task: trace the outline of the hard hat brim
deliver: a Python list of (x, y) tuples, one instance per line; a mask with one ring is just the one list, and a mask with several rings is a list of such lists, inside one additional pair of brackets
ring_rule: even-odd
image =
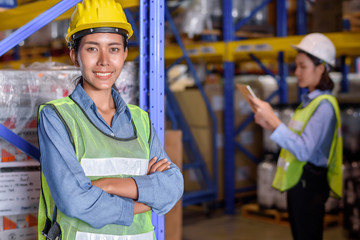
[(117, 28), (125, 30), (128, 34), (128, 38), (129, 38), (133, 35), (133, 31), (131, 25), (128, 23), (110, 22), (100, 22), (102, 23), (97, 23), (85, 24), (78, 27), (73, 30), (67, 34), (65, 38), (68, 43), (72, 41), (71, 36), (72, 38), (72, 35), (80, 31), (93, 28), (99, 28), (104, 27)]

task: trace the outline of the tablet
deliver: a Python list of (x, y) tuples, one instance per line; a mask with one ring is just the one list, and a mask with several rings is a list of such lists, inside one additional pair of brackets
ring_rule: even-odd
[(256, 98), (256, 96), (253, 91), (249, 85), (240, 84), (236, 84), (237, 89), (238, 89), (243, 96), (245, 100), (246, 100), (252, 109), (254, 109), (250, 100), (249, 99), (249, 95), (250, 95), (255, 98)]

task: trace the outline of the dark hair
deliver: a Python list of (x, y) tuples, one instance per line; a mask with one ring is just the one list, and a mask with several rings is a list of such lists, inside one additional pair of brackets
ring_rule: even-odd
[[(74, 43), (71, 43), (70, 49), (74, 49), (76, 54), (77, 52), (78, 54), (78, 52), (80, 45), (81, 41), (83, 37), (78, 37), (80, 38), (76, 38), (73, 42)], [(119, 35), (123, 36), (123, 39), (124, 51), (126, 50), (128, 46), (128, 42), (127, 37), (122, 34)]]
[(305, 53), (311, 60), (315, 66), (318, 66), (322, 64), (325, 64), (323, 73), (322, 73), (320, 81), (316, 87), (316, 89), (323, 90), (333, 90), (334, 86), (334, 84), (332, 80), (329, 75), (329, 72), (330, 66), (322, 60), (308, 53), (303, 51), (299, 51), (299, 53)]

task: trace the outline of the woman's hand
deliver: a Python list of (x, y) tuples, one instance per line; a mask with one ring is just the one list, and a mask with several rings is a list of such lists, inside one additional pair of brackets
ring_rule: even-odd
[(269, 103), (261, 100), (260, 99), (249, 96), (249, 98), (253, 106), (254, 115), (255, 119), (255, 122), (264, 128), (273, 131), (281, 124), (281, 120), (277, 117)]
[(152, 210), (150, 209), (152, 208), (147, 205), (143, 203), (135, 202), (134, 207), (134, 214), (138, 214), (146, 212)]
[(157, 162), (157, 157), (155, 157), (149, 161), (148, 170), (147, 175), (151, 174), (157, 171), (160, 172), (162, 172), (170, 168), (170, 162), (165, 158), (166, 159), (162, 159)]

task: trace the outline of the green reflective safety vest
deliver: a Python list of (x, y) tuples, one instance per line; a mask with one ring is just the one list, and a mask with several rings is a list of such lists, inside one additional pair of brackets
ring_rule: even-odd
[[(334, 197), (341, 198), (342, 194), (342, 159), (343, 145), (341, 133), (341, 123), (339, 106), (336, 99), (331, 95), (325, 94), (317, 97), (310, 102), (308, 106), (301, 108), (301, 104), (296, 111), (289, 124), (289, 129), (299, 135), (301, 135), (314, 112), (322, 100), (328, 100), (333, 106), (337, 121), (328, 159), (328, 167), (327, 178), (331, 191), (331, 195)], [(295, 156), (286, 149), (281, 149), (279, 157), (275, 177), (272, 186), (281, 191), (285, 191), (296, 185), (302, 176), (304, 164), (308, 163), (297, 160)]]
[[(87, 116), (77, 104), (69, 97), (52, 101), (46, 104), (51, 106), (64, 124), (68, 132), (76, 153), (76, 157), (84, 170), (86, 176), (91, 180), (95, 180), (107, 177), (117, 177), (121, 178), (140, 175), (146, 175), (148, 166), (149, 156), (149, 142), (151, 131), (149, 118), (147, 113), (136, 106), (132, 105), (128, 105), (131, 112), (134, 129), (135, 137), (128, 139), (120, 139), (106, 134), (101, 131), (89, 120)], [(67, 240), (71, 240), (75, 239), (80, 240), (87, 239), (98, 240), (103, 239), (130, 240), (134, 239), (139, 240), (155, 239), (154, 228), (151, 221), (151, 211), (144, 213), (134, 215), (133, 223), (129, 226), (109, 224), (100, 229), (95, 229), (88, 224), (76, 218), (70, 218), (57, 209), (57, 221), (60, 226), (62, 239)], [(55, 205), (50, 193), (50, 189), (42, 172), (42, 186), (44, 197), (40, 197), (39, 211), (38, 236), (40, 240), (45, 239), (41, 232), (45, 225), (46, 217), (51, 218)], [(44, 105), (39, 108), (39, 114), (43, 107)]]

